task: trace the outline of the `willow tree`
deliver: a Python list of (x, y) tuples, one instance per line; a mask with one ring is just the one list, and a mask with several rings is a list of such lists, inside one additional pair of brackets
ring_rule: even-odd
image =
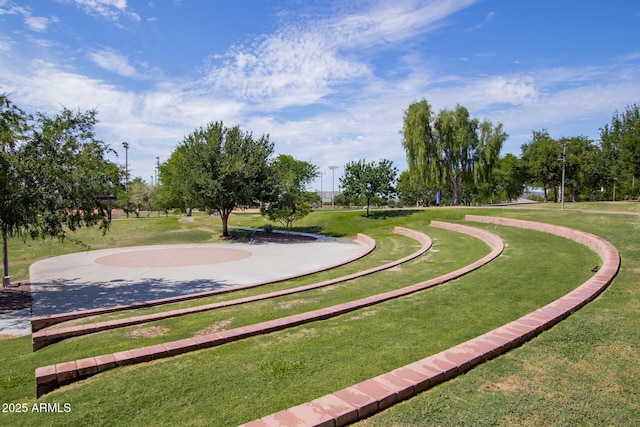
[(410, 105), (404, 114), (403, 145), (406, 152), (410, 175), (429, 186), (449, 186), (452, 194), (452, 203), (457, 206), (462, 188), (486, 181), (492, 172), (497, 161), (503, 143), (507, 137), (501, 124), (494, 127), (491, 122), (471, 118), (467, 109), (459, 105), (453, 110), (443, 109), (434, 118), (430, 104), (424, 99)]
[(600, 136), (602, 148), (606, 158), (607, 166), (609, 170), (608, 183), (610, 185), (619, 178), (618, 185), (626, 186), (623, 182), (628, 178), (631, 182), (631, 189), (632, 197), (635, 198), (636, 194), (636, 178), (640, 177), (640, 104), (634, 104), (627, 107), (623, 113), (614, 113), (610, 124), (605, 125), (600, 131)]

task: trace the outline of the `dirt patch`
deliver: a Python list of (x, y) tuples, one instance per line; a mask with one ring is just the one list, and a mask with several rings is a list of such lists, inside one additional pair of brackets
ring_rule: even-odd
[(4, 287), (0, 287), (0, 314), (7, 313), (31, 307), (31, 290), (29, 282), (19, 282), (18, 286)]
[(193, 336), (200, 336), (227, 330), (229, 326), (230, 326), (234, 319), (232, 318), (230, 319), (222, 320), (204, 329), (197, 331)]
[(288, 309), (300, 304), (302, 304), (312, 302), (316, 300), (315, 298), (309, 298), (305, 299), (297, 298), (299, 299), (294, 299), (289, 301), (285, 301), (278, 303), (278, 307), (281, 309)]
[(20, 336), (14, 335), (4, 334), (0, 334), (0, 340), (10, 339), (19, 337)]
[(348, 319), (351, 320), (359, 320), (368, 317), (376, 315), (378, 311), (374, 309), (369, 309), (371, 310), (360, 311), (356, 311), (356, 314), (354, 314)]
[(498, 391), (515, 392), (526, 389), (526, 385), (522, 379), (516, 376), (509, 376), (503, 382), (490, 384), (483, 387), (484, 390), (489, 391)]
[(130, 338), (149, 338), (163, 335), (167, 333), (169, 329), (165, 327), (157, 327), (153, 327), (143, 328), (136, 329), (125, 334), (125, 337)]

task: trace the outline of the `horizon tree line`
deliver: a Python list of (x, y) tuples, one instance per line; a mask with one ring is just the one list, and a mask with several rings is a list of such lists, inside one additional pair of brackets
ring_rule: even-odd
[[(115, 150), (96, 138), (97, 110), (73, 111), (66, 108), (54, 116), (39, 113), (28, 115), (13, 103), (6, 94), (0, 94), (0, 137), (3, 143), (0, 158), (0, 225), (3, 241), (3, 285), (9, 284), (7, 240), (12, 236), (39, 238), (48, 236), (65, 239), (78, 228), (97, 226), (107, 233), (111, 219), (111, 195), (118, 194), (118, 206), (138, 216), (142, 209), (177, 209), (190, 215), (195, 207), (220, 215), (224, 236), (229, 236), (228, 219), (235, 207), (259, 206), (263, 215), (287, 228), (310, 212), (312, 206), (323, 201), (305, 189), (317, 174), (317, 166), (283, 154), (273, 158), (274, 146), (267, 135), (256, 137), (237, 126), (226, 127), (221, 121), (209, 123), (185, 136), (166, 162), (159, 165), (159, 185), (149, 187), (140, 177), (130, 181), (126, 170), (105, 158)], [(598, 142), (583, 136), (552, 138), (546, 129), (533, 131), (531, 141), (522, 145), (520, 157), (511, 154), (499, 155), (508, 136), (501, 125), (471, 117), (468, 110), (460, 105), (434, 113), (427, 100), (411, 103), (404, 113), (402, 141), (409, 167), (397, 177), (398, 170), (390, 160), (347, 162), (340, 181), (344, 191), (336, 201), (347, 203), (361, 202), (368, 208), (373, 203), (383, 203), (397, 196), (402, 204), (427, 206), (440, 199), (443, 204), (495, 203), (520, 197), (525, 187), (543, 188), (544, 200), (559, 201), (563, 168), (565, 173), (565, 197), (572, 201), (612, 199), (637, 199), (636, 178), (640, 177), (640, 106), (630, 104), (622, 113), (614, 112), (610, 123), (603, 125)]]

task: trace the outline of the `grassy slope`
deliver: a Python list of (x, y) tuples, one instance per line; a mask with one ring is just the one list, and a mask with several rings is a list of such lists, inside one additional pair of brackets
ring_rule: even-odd
[[(557, 425), (636, 425), (640, 417), (640, 336), (640, 292), (638, 277), (640, 270), (640, 218), (631, 216), (578, 214), (564, 214), (557, 211), (546, 213), (503, 211), (500, 215), (555, 223), (591, 232), (610, 240), (621, 252), (622, 266), (619, 275), (608, 289), (597, 299), (555, 327), (525, 345), (481, 366), (460, 377), (362, 422), (363, 426), (486, 425), (515, 425), (534, 426)], [(583, 208), (605, 210), (611, 207), (591, 204)], [(638, 211), (638, 204), (626, 204), (626, 211)]]
[[(596, 263), (594, 255), (573, 243), (555, 237), (491, 226), (509, 245), (503, 257), (478, 272), (449, 285), (333, 319), (168, 360), (115, 370), (49, 394), (39, 401), (72, 403), (72, 414), (0, 414), (0, 424), (29, 424), (140, 425), (177, 423), (231, 425), (304, 401), (420, 358), (509, 321), (567, 292), (589, 276), (588, 268)], [(424, 226), (429, 218), (460, 219), (465, 212), (485, 214), (494, 213), (585, 228), (612, 241), (623, 254), (623, 269), (611, 288), (602, 297), (536, 340), (465, 375), (364, 422), (377, 425), (474, 424), (552, 424), (586, 419), (590, 423), (621, 424), (637, 415), (638, 370), (634, 362), (638, 355), (637, 289), (631, 285), (640, 268), (626, 259), (638, 255), (638, 221), (624, 217), (615, 218), (553, 212), (463, 211), (441, 209), (409, 216), (363, 219), (360, 213), (318, 213), (305, 219), (306, 226), (334, 235), (347, 236), (363, 230), (374, 236), (397, 224), (424, 230), (435, 239), (434, 253), (388, 276), (376, 276), (376, 285), (395, 284), (398, 275), (412, 280), (425, 272), (449, 271), (483, 255), (488, 249), (474, 240)], [(111, 340), (101, 334), (60, 344), (32, 355), (28, 338), (3, 341), (0, 350), (0, 386), (2, 403), (33, 403), (33, 367), (61, 358), (68, 359), (103, 346)], [(252, 317), (283, 310), (282, 300), (268, 307), (255, 305)], [(260, 218), (248, 214), (235, 217), (237, 224), (260, 224)], [(183, 322), (162, 325), (169, 329), (184, 327)], [(122, 342), (124, 337), (118, 335), (113, 342)], [(241, 317), (235, 311), (226, 316)]]

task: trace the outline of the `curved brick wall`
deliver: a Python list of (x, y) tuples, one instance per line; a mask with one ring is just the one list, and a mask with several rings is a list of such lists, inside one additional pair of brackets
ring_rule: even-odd
[[(401, 259), (372, 268), (337, 278), (317, 283), (265, 294), (208, 304), (182, 309), (128, 318), (81, 325), (49, 330), (43, 329), (32, 334), (32, 349), (36, 351), (48, 345), (73, 337), (85, 335), (101, 331), (151, 322), (164, 319), (213, 310), (221, 308), (274, 298), (324, 287), (372, 274), (379, 271), (389, 269), (419, 257), (431, 248), (432, 242), (428, 236), (419, 232), (401, 227), (395, 227), (394, 232), (414, 239), (421, 243), (420, 249), (413, 253)], [(369, 247), (375, 247), (375, 240), (365, 235), (360, 234), (359, 239)]]
[(120, 311), (141, 308), (151, 307), (171, 303), (201, 298), (244, 290), (284, 281), (332, 269), (355, 261), (368, 255), (375, 249), (376, 245), (375, 240), (368, 236), (363, 234), (357, 234), (355, 241), (368, 247), (364, 253), (336, 264), (273, 281), (261, 282), (245, 286), (226, 289), (221, 289), (185, 295), (171, 297), (126, 305), (122, 305), (110, 307), (85, 310), (48, 316), (37, 316), (31, 318), (32, 333), (53, 325), (71, 320)]
[(494, 330), (434, 355), (379, 376), (314, 400), (270, 415), (246, 424), (247, 427), (263, 427), (277, 425), (300, 426), (342, 426), (366, 417), (469, 370), (476, 365), (506, 352), (510, 349), (516, 347), (557, 323), (593, 299), (608, 286), (619, 270), (620, 256), (615, 247), (605, 240), (597, 236), (569, 228), (533, 222), (502, 218), (466, 215), (467, 220), (524, 228), (563, 236), (587, 246), (599, 255), (603, 264), (596, 274), (576, 289), (555, 301), (523, 317)]
[[(487, 231), (461, 225), (442, 223), (432, 223), (433, 226), (438, 226), (469, 234), (481, 239), (493, 248), (492, 252), (477, 262), (440, 277), (413, 285), (365, 298), (321, 309), (256, 324), (215, 333), (145, 347), (37, 368), (35, 372), (37, 397), (59, 387), (88, 377), (117, 366), (146, 362), (215, 346), (237, 340), (281, 330), (303, 324), (326, 319), (413, 293), (447, 282), (463, 275), (489, 262), (499, 256), (504, 247), (502, 240), (494, 234)], [(400, 229), (404, 233), (418, 233), (407, 229)]]

